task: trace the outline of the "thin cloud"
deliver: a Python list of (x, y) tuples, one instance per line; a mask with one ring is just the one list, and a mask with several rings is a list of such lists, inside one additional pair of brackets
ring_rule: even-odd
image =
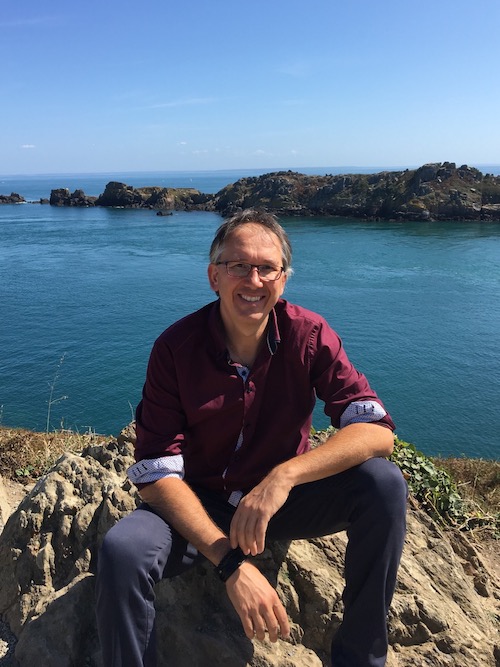
[(0, 28), (18, 28), (45, 25), (60, 23), (60, 18), (51, 16), (47, 16), (45, 17), (19, 18), (4, 20), (0, 20)]
[(24, 144), (20, 147), (23, 149), (33, 149), (37, 147), (33, 144)]

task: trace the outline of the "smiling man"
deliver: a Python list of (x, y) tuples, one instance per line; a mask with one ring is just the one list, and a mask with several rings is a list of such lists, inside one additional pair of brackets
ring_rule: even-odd
[[(392, 452), (394, 423), (364, 376), (349, 362), (338, 336), (321, 316), (281, 299), (291, 270), (291, 245), (284, 230), (272, 215), (253, 209), (238, 214), (220, 226), (211, 247), (208, 280), (218, 299), (169, 327), (156, 341), (150, 357), (142, 400), (137, 409), (136, 463), (129, 469), (129, 477), (139, 488), (144, 504), (109, 530), (100, 552), (97, 585), (97, 617), (104, 662), (106, 667), (156, 665), (154, 586), (161, 578), (176, 576), (204, 558), (213, 563), (249, 639), (289, 637), (289, 620), (277, 593), (251, 561), (269, 540), (307, 538), (347, 530), (343, 621), (334, 638), (331, 651), (333, 667), (383, 667), (387, 650), (386, 616), (392, 597), (405, 534), (406, 485), (399, 470), (385, 458)], [(324, 410), (337, 430), (323, 445), (311, 451), (308, 440), (316, 396), (324, 402)]]

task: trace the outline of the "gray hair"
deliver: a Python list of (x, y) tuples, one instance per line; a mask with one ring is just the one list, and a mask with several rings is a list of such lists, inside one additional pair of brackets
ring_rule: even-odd
[(288, 278), (294, 273), (291, 266), (292, 256), (292, 249), (290, 241), (286, 232), (280, 224), (275, 216), (261, 209), (253, 208), (248, 208), (237, 213), (223, 222), (223, 223), (218, 229), (210, 247), (209, 259), (212, 264), (218, 263), (224, 249), (225, 242), (232, 233), (239, 227), (245, 224), (256, 224), (264, 227), (277, 236), (280, 242), (282, 250), (282, 262), (284, 271)]

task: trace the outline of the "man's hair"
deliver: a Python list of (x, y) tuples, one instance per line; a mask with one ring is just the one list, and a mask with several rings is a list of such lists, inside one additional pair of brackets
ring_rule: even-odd
[(213, 265), (219, 260), (224, 248), (225, 243), (229, 236), (239, 227), (245, 224), (256, 224), (264, 227), (277, 236), (280, 242), (282, 250), (282, 265), (285, 273), (288, 277), (292, 275), (293, 270), (291, 266), (292, 256), (292, 249), (290, 241), (285, 231), (275, 216), (261, 209), (254, 208), (250, 208), (241, 211), (224, 221), (218, 229), (211, 245), (209, 256), (210, 261)]

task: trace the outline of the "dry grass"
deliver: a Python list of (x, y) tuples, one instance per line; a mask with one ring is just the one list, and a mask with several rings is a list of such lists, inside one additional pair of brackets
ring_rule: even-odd
[(469, 502), (477, 505), (484, 511), (490, 514), (500, 514), (500, 461), (493, 461), (481, 459), (459, 458), (433, 458), (434, 463), (448, 472), (457, 485), (460, 495)]
[(92, 433), (81, 434), (71, 431), (62, 430), (46, 433), (40, 433), (22, 429), (17, 429), (0, 426), (0, 475), (8, 479), (28, 484), (36, 480), (47, 471), (64, 452), (69, 451), (79, 453), (87, 445), (103, 441), (103, 436)]

